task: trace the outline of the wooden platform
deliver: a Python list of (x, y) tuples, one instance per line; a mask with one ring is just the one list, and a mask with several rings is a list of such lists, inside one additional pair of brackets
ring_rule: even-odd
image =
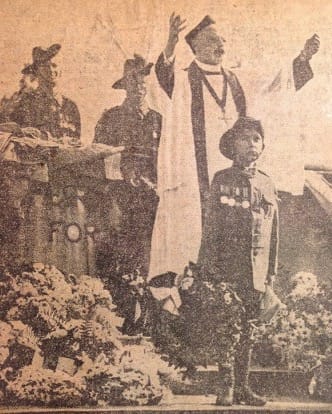
[(10, 407), (0, 407), (0, 414), (11, 413), (15, 414), (38, 413), (60, 413), (64, 414), (75, 413), (90, 413), (95, 412), (99, 414), (113, 412), (125, 412), (133, 414), (142, 412), (147, 413), (179, 413), (191, 414), (208, 412), (209, 413), (290, 413), (294, 414), (313, 413), (332, 413), (332, 403), (326, 403), (311, 399), (307, 391), (307, 383), (306, 376), (302, 373), (282, 370), (252, 369), (250, 377), (252, 388), (257, 392), (267, 396), (268, 402), (264, 407), (259, 407), (236, 405), (229, 407), (215, 406), (216, 396), (216, 390), (220, 390), (219, 375), (215, 365), (197, 370), (196, 378), (191, 381), (178, 382), (172, 382), (168, 384), (172, 390), (165, 396), (159, 405), (139, 407), (133, 406), (121, 406), (68, 408)]
[(257, 408), (258, 407), (245, 406), (217, 407), (215, 404), (216, 397), (214, 395), (202, 396), (183, 396), (171, 396), (162, 404), (158, 406), (140, 407), (115, 407), (95, 408), (53, 409), (27, 408), (4, 408), (0, 409), (0, 414), (11, 413), (15, 414), (26, 413), (60, 413), (64, 414), (71, 413), (82, 413), (80, 414), (95, 412), (99, 414), (113, 412), (125, 412), (133, 414), (142, 412), (147, 413), (182, 413), (191, 414), (208, 412), (209, 413), (256, 413), (290, 413), (294, 414), (311, 413), (332, 413), (332, 404), (324, 403), (313, 401), (278, 401), (268, 402), (266, 406)]

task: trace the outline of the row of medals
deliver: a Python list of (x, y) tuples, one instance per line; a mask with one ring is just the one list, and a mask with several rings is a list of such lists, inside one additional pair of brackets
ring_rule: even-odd
[(220, 197), (220, 204), (227, 205), (231, 207), (241, 207), (247, 210), (250, 206), (249, 195), (249, 191), (248, 187), (231, 187), (226, 185), (220, 184), (220, 191), (222, 195)]

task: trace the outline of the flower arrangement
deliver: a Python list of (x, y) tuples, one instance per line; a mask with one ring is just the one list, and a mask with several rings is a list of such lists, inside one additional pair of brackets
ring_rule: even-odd
[(39, 368), (30, 365), (22, 368), (18, 376), (12, 381), (8, 381), (7, 393), (11, 393), (13, 397), (17, 398), (21, 403), (30, 404), (57, 406), (63, 404), (65, 400), (67, 406), (73, 406), (80, 404), (82, 400), (85, 387), (84, 383), (72, 378), (69, 374), (62, 372), (55, 372), (49, 369)]
[[(79, 276), (63, 274), (53, 266), (35, 264), (31, 266), (26, 266), (15, 273), (4, 270), (0, 273), (0, 383), (1, 395), (7, 406), (10, 401), (14, 403), (54, 406), (63, 405), (67, 406), (121, 404), (140, 405), (156, 403), (162, 398), (166, 388), (160, 384), (158, 370), (166, 364), (155, 351), (152, 345), (143, 341), (134, 347), (124, 343), (125, 338), (118, 329), (124, 321), (118, 316), (110, 293), (100, 280), (86, 275)], [(154, 366), (143, 364), (143, 358), (131, 357), (138, 350), (149, 359), (155, 358)]]
[[(200, 275), (200, 269), (192, 262), (182, 275), (177, 275), (175, 283), (178, 287), (181, 300), (181, 304), (179, 308), (168, 306), (169, 298), (159, 302), (152, 302), (152, 308), (149, 313), (151, 318), (150, 325), (152, 339), (158, 351), (166, 355), (168, 361), (175, 366), (186, 368), (188, 374), (194, 372), (197, 365), (205, 366), (214, 362), (227, 365), (234, 356), (240, 337), (244, 313), (244, 309), (240, 300), (230, 285), (222, 282), (212, 283), (204, 280)], [(164, 309), (173, 309), (172, 313)]]
[[(81, 368), (74, 377), (86, 381), (86, 392), (88, 393), (90, 400), (95, 401), (100, 405), (146, 405), (157, 404), (161, 399), (165, 391), (164, 387), (160, 385), (159, 378), (159, 370), (163, 363), (160, 358), (149, 345), (143, 342), (139, 345), (133, 346), (125, 346), (120, 350), (116, 351), (112, 360), (103, 353), (99, 354), (97, 358), (93, 360), (86, 354), (82, 357), (83, 363)], [(142, 359), (132, 358), (132, 354), (137, 354), (139, 347), (143, 350), (145, 357), (150, 359), (151, 357), (156, 359), (156, 365), (150, 367), (145, 370), (141, 368), (146, 365), (146, 358), (143, 363)]]
[[(268, 325), (259, 327), (256, 331), (256, 346), (255, 359), (256, 363), (262, 366), (271, 366), (307, 372), (318, 372), (317, 368), (331, 360), (332, 354), (332, 291), (318, 282), (316, 275), (308, 272), (299, 272), (290, 278), (291, 289), (282, 301), (287, 304), (287, 309), (282, 310), (276, 318)], [(332, 390), (330, 385), (328, 392), (332, 395)]]

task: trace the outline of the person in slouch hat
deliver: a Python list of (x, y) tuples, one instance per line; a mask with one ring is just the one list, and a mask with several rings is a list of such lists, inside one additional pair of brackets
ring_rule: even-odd
[[(157, 183), (157, 160), (162, 121), (161, 115), (149, 107), (146, 98), (146, 77), (150, 74), (152, 63), (147, 63), (144, 58), (134, 54), (134, 58), (125, 60), (123, 77), (113, 84), (114, 89), (126, 91), (126, 98), (122, 104), (105, 111), (96, 125), (94, 142), (115, 146), (124, 146), (125, 150), (121, 154), (120, 167), (124, 181), (118, 183), (118, 188), (114, 193), (121, 217), (119, 227), (112, 237), (112, 244), (116, 239), (116, 245), (106, 244), (104, 253), (99, 253), (98, 264), (100, 268), (116, 268), (120, 278), (125, 274), (138, 274), (145, 279), (148, 272), (152, 231), (158, 202), (158, 198), (155, 191)], [(141, 332), (144, 315), (144, 303), (140, 303), (140, 317), (135, 317), (136, 301), (135, 297), (128, 293), (129, 287), (122, 280), (110, 281), (113, 295), (118, 307), (125, 318), (123, 330), (126, 334), (133, 334)], [(113, 250), (113, 256), (110, 260), (110, 254)]]
[(24, 67), (22, 73), (25, 78), (34, 80), (37, 85), (19, 96), (9, 116), (9, 120), (15, 122), (21, 127), (33, 127), (40, 130), (44, 139), (61, 139), (67, 136), (71, 141), (76, 143), (80, 140), (81, 126), (80, 114), (77, 105), (70, 99), (57, 92), (57, 86), (60, 69), (54, 59), (61, 49), (61, 44), (54, 44), (46, 49), (39, 47), (34, 47), (32, 53), (32, 63)]

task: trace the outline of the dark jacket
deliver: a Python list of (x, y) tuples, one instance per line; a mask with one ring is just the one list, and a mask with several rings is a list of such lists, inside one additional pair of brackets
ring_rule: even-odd
[(16, 122), (21, 127), (33, 127), (38, 129), (46, 135), (49, 133), (55, 138), (61, 138), (65, 136), (78, 139), (80, 138), (81, 128), (80, 114), (77, 105), (72, 101), (64, 96), (60, 104), (52, 95), (39, 88), (28, 93), (22, 94), (22, 98), (17, 102), (10, 117), (10, 121)]
[(234, 166), (233, 167), (217, 172), (211, 185), (210, 193), (203, 231), (202, 242), (199, 257), (199, 264), (203, 266), (209, 279), (233, 283), (243, 289), (264, 291), (264, 285), (267, 275), (275, 275), (277, 265), (278, 231), (277, 195), (273, 184), (268, 176), (258, 170), (253, 174), (249, 174)]
[(122, 156), (121, 169), (124, 177), (134, 172), (138, 176), (143, 176), (149, 179), (153, 183), (157, 183), (157, 155), (161, 132), (162, 120), (162, 116), (154, 110), (150, 109), (144, 114), (133, 108), (125, 101), (122, 105), (106, 110), (96, 125), (94, 142), (101, 143), (113, 146), (125, 146), (126, 149)]
[[(154, 190), (146, 184), (146, 179), (155, 185), (157, 181), (157, 156), (161, 130), (162, 118), (160, 114), (150, 109), (143, 113), (136, 108), (131, 107), (126, 100), (122, 105), (104, 111), (96, 126), (94, 142), (114, 146), (125, 146), (125, 150), (121, 154), (120, 168), (124, 180), (113, 185), (112, 202), (117, 205), (119, 212), (119, 225), (117, 231), (112, 233), (109, 242), (105, 244), (102, 252), (98, 252), (97, 264), (102, 274), (109, 272), (108, 268), (112, 269), (113, 274), (128, 274), (140, 269), (142, 275), (146, 275), (148, 271), (153, 226), (158, 202), (158, 198)], [(126, 317), (123, 329), (126, 334), (136, 332), (138, 326), (135, 322), (135, 313), (136, 297), (128, 291), (129, 287), (111, 276), (110, 280), (112, 292), (120, 313)]]

